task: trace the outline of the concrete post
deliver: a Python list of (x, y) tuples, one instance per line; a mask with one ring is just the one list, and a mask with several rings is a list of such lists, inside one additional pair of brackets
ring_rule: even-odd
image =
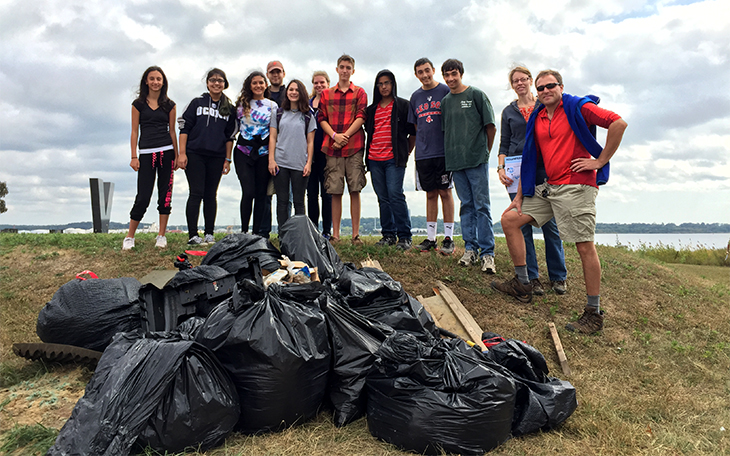
[(93, 233), (108, 233), (109, 229), (110, 218), (114, 189), (114, 183), (108, 182), (95, 178), (90, 178), (91, 202), (92, 209), (93, 229)]

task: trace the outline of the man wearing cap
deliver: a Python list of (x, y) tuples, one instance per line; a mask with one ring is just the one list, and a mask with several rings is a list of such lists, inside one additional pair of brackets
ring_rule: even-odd
[(284, 67), (280, 61), (275, 60), (268, 63), (267, 68), (267, 74), (270, 84), (269, 88), (270, 94), (268, 98), (275, 102), (280, 107), (283, 100), (282, 97), (284, 90), (282, 90), (285, 73)]

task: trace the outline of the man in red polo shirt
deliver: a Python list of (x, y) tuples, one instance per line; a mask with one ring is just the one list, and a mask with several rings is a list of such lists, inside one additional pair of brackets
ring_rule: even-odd
[[(491, 282), (494, 289), (512, 296), (524, 303), (530, 303), (532, 296), (532, 288), (528, 278), (524, 240), (520, 228), (528, 223), (539, 227), (555, 216), (561, 237), (565, 242), (574, 242), (581, 259), (586, 286), (587, 300), (583, 315), (576, 321), (566, 325), (566, 329), (588, 334), (600, 331), (603, 327), (603, 313), (600, 309), (600, 290), (601, 268), (594, 242), (596, 217), (595, 200), (599, 186), (608, 180), (608, 162), (620, 145), (627, 123), (615, 113), (598, 107), (594, 97), (577, 97), (563, 93), (563, 79), (556, 70), (543, 70), (535, 80), (539, 100), (543, 105), (538, 107), (528, 123), (523, 158), (521, 180), (517, 195), (502, 215), (502, 224), (516, 276), (508, 282)], [(606, 145), (602, 148), (596, 141), (593, 133), (596, 125), (607, 129)], [(544, 164), (544, 176), (537, 164), (540, 158)]]
[(339, 77), (338, 85), (322, 92), (318, 120), (325, 135), (321, 150), (328, 156), (325, 171), (325, 189), (332, 197), (332, 212), (333, 228), (330, 240), (333, 244), (340, 240), (340, 229), (342, 213), (342, 196), (344, 192), (344, 182), (346, 179), (350, 198), (350, 208), (352, 224), (352, 243), (358, 245), (362, 244), (359, 235), (360, 216), (361, 210), (360, 193), (367, 183), (363, 159), (365, 139), (363, 127), (367, 105), (367, 95), (364, 89), (351, 83), (350, 78), (355, 71), (355, 61), (351, 56), (344, 54), (338, 59), (336, 70)]

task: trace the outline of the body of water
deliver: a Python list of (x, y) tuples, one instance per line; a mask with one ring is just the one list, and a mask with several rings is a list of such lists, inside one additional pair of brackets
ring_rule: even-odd
[[(614, 246), (623, 245), (635, 250), (639, 248), (643, 245), (656, 247), (660, 245), (670, 246), (676, 249), (688, 248), (694, 250), (703, 248), (714, 249), (726, 249), (730, 240), (730, 233), (694, 233), (690, 234), (674, 233), (653, 234), (649, 233), (636, 234), (630, 233), (604, 233), (595, 235), (595, 243), (610, 246)], [(542, 239), (542, 233), (535, 229), (534, 238)]]

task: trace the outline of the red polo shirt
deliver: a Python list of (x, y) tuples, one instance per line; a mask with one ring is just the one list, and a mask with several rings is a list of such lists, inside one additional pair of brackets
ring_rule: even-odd
[[(571, 163), (574, 158), (592, 158), (578, 138), (572, 131), (561, 101), (554, 113), (552, 119), (548, 118), (546, 109), (541, 110), (538, 114), (535, 126), (536, 144), (538, 152), (542, 155), (548, 177), (548, 182), (555, 185), (574, 184), (584, 184), (596, 187), (596, 171), (573, 172), (570, 168)], [(599, 107), (592, 103), (585, 103), (580, 110), (588, 126), (594, 125), (606, 128), (612, 123), (621, 118), (617, 114)]]

